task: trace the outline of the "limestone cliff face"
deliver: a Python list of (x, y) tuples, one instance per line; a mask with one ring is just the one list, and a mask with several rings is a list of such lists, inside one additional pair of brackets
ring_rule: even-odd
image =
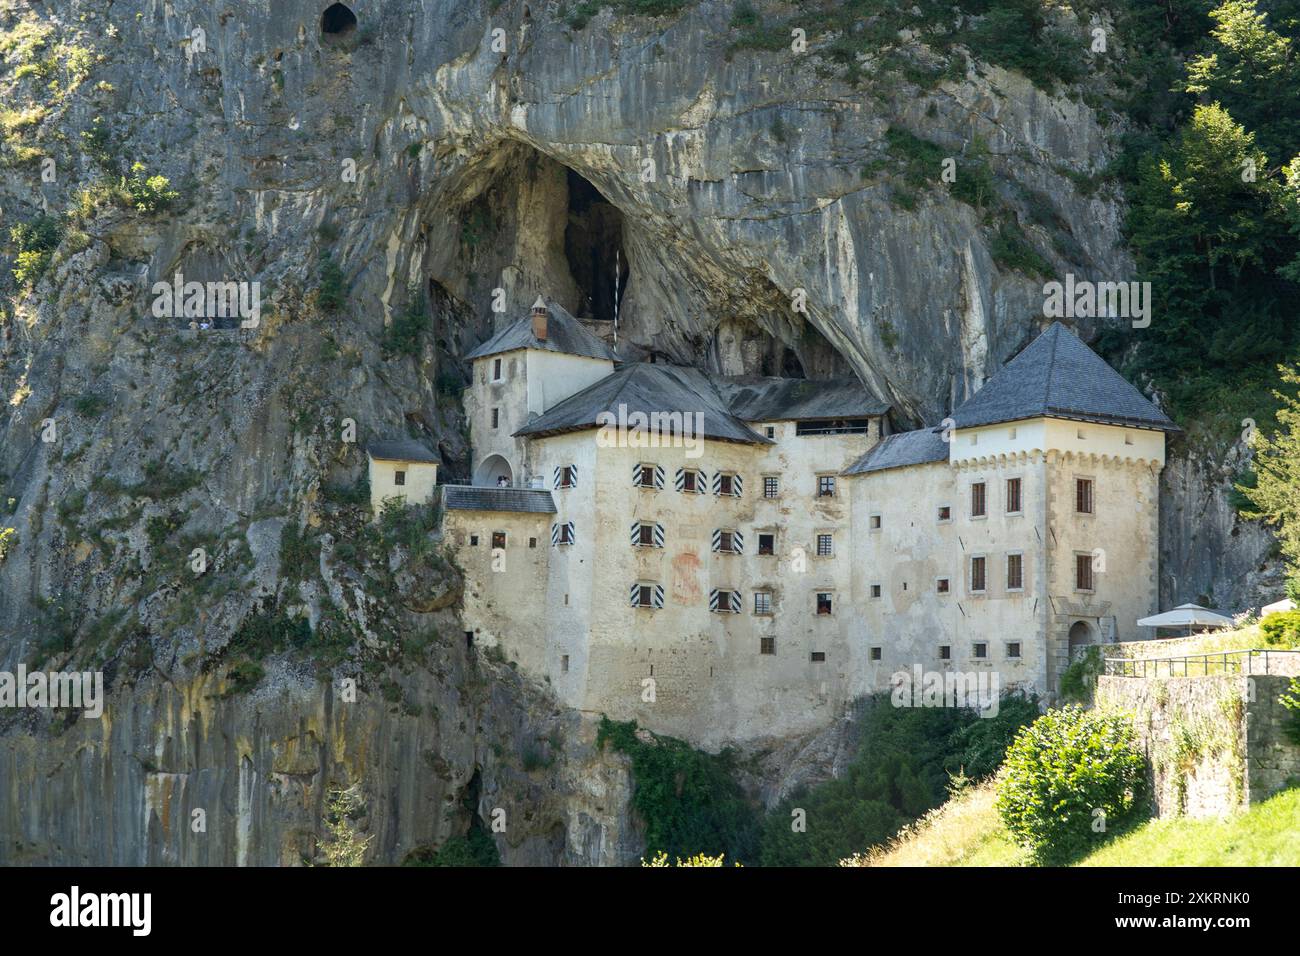
[[(322, 0), (120, 0), (112, 4), (54, 0), (0, 11), (0, 31), (48, 27), (45, 49), (89, 49), (88, 71), (51, 99), (10, 53), (0, 78), (14, 103), (47, 99), (23, 155), (8, 147), (0, 188), (6, 223), (76, 211), (42, 281), (9, 297), (0, 346), (0, 476), (19, 541), (0, 565), (0, 661), (107, 662), (120, 669), (108, 718), (52, 732), (9, 725), (0, 739), (7, 816), (0, 818), (0, 855), (44, 862), (291, 862), (310, 855), (328, 783), (364, 778), (380, 860), (441, 839), (466, 822), (458, 804), (478, 768), (480, 815), (507, 803), (528, 824), (498, 843), (511, 862), (617, 862), (636, 855), (622, 771), (590, 754), (577, 716), (549, 713), (544, 691), (475, 671), (446, 645), (432, 675), (401, 674), (403, 635), (458, 632), (450, 614), (400, 594), (404, 552), (390, 542), (357, 556), (355, 519), (327, 498), (361, 474), (365, 438), (418, 436), (440, 451), (449, 477), (468, 473), (457, 358), (487, 333), (500, 310), (514, 317), (539, 293), (594, 318), (617, 318), (620, 347), (728, 372), (856, 373), (909, 424), (937, 421), (1032, 336), (1041, 320), (1041, 280), (998, 265), (979, 212), (935, 187), (907, 207), (896, 202), (886, 129), (908, 129), (957, 152), (977, 140), (987, 145), (998, 201), (1055, 271), (1115, 279), (1132, 271), (1119, 234), (1122, 199), (1107, 187), (1085, 196), (1074, 184), (1105, 166), (1116, 139), (1074, 91), (1049, 96), (1018, 75), (976, 63), (925, 89), (864, 64), (865, 86), (852, 86), (816, 54), (728, 52), (731, 4), (703, 2), (670, 19), (617, 19), (606, 9), (579, 33), (563, 25), (551, 3), (462, 0), (353, 4), (359, 25), (345, 36), (321, 35)], [(277, 649), (253, 694), (219, 699), (203, 661), (222, 654), (254, 606), (305, 615), (321, 633), (340, 634), (370, 665), (358, 703), (341, 707), (326, 684)], [(1233, 524), (1220, 510), (1222, 479), (1189, 459), (1167, 481), (1166, 568), (1228, 588), (1267, 543), (1252, 530), (1227, 549), (1211, 547)], [(194, 336), (151, 314), (152, 285), (180, 273), (188, 280), (260, 282), (263, 314), (256, 330)], [(180, 191), (169, 209), (143, 213), (86, 189), (136, 162)], [(501, 757), (563, 726), (563, 754), (530, 776)], [(202, 546), (219, 582), (194, 589), (177, 564)], [(181, 814), (207, 806), (211, 838), (204, 844), (183, 837)], [(304, 569), (285, 552), (297, 528), (321, 544)], [(332, 308), (322, 256), (342, 271), (345, 300)], [(421, 579), (454, 601), (454, 570), (438, 567)], [(421, 709), (403, 716), (379, 689), (388, 681)], [(403, 337), (414, 307), (429, 331)]]

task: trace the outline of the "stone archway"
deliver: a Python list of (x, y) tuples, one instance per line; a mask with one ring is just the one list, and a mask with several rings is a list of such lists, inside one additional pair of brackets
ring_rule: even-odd
[(1080, 620), (1074, 622), (1069, 629), (1068, 638), (1069, 658), (1073, 659), (1078, 648), (1098, 643), (1095, 630), (1088, 622)]
[(322, 36), (329, 38), (336, 38), (350, 33), (356, 29), (358, 21), (354, 12), (346, 4), (335, 2), (324, 10), (321, 17), (320, 28)]
[(502, 455), (494, 454), (485, 458), (479, 465), (474, 473), (473, 484), (479, 486), (497, 486), (502, 484), (501, 479), (505, 478), (505, 485), (513, 485), (514, 481), (512, 466)]

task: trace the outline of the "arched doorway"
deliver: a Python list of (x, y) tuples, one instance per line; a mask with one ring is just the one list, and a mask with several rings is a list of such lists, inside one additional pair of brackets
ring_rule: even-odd
[(1092, 627), (1086, 621), (1076, 621), (1070, 628), (1068, 636), (1069, 654), (1072, 661), (1075, 657), (1078, 649), (1096, 643)]
[(493, 454), (484, 459), (475, 471), (473, 484), (480, 486), (498, 486), (503, 484), (508, 486), (513, 484), (513, 470), (507, 460), (500, 455)]

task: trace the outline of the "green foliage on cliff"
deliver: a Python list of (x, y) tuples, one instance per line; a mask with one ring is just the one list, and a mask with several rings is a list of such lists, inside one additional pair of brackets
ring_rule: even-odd
[[(1287, 392), (1275, 392), (1280, 405), (1275, 418), (1276, 428), (1272, 434), (1257, 432), (1252, 439), (1255, 455), (1252, 472), (1236, 485), (1236, 490), (1243, 500), (1242, 513), (1247, 518), (1266, 521), (1273, 528), (1289, 570), (1289, 591), (1300, 591), (1300, 396), (1295, 393), (1300, 387), (1300, 367), (1283, 367), (1279, 370)], [(1271, 635), (1275, 629), (1288, 627), (1291, 614), (1268, 615), (1261, 623), (1261, 631)]]
[(10, 238), (15, 254), (13, 277), (20, 287), (29, 287), (36, 284), (49, 266), (54, 251), (62, 237), (62, 226), (56, 217), (39, 215), (25, 223), (19, 223), (10, 229)]
[(1015, 732), (1038, 716), (1037, 700), (1016, 695), (1003, 696), (996, 717), (981, 718), (972, 710), (944, 707), (893, 707), (887, 695), (878, 695), (870, 701), (862, 719), (860, 751), (844, 776), (791, 796), (774, 809), (764, 823), (760, 859), (764, 866), (829, 866), (891, 838), (900, 828), (943, 803), (954, 777), (977, 781), (996, 771)]
[(711, 856), (725, 855), (727, 859), (743, 863), (755, 858), (757, 847), (757, 812), (745, 797), (735, 778), (736, 767), (733, 753), (727, 749), (715, 755), (703, 752), (676, 738), (651, 734), (649, 742), (638, 736), (636, 721), (621, 723), (602, 717), (597, 736), (597, 747), (608, 745), (631, 758), (634, 783), (632, 806), (646, 826), (646, 857), (653, 857), (662, 852), (671, 857), (689, 858), (701, 853)]

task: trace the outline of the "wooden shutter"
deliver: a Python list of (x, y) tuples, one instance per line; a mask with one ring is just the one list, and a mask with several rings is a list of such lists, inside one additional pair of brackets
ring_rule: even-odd
[(742, 533), (738, 530), (732, 532), (733, 551), (738, 554), (743, 553), (744, 549), (744, 542)]
[(741, 497), (743, 493), (743, 484), (741, 476), (739, 474), (735, 474), (732, 479), (733, 495), (736, 497)]
[(633, 607), (639, 606), (638, 599), (641, 585), (638, 583), (633, 583), (630, 590), (630, 602)]
[(721, 543), (722, 529), (715, 529), (712, 538), (712, 552), (720, 552), (721, 548)]
[(640, 531), (641, 523), (639, 522), (633, 522), (630, 527), (630, 542), (632, 546), (639, 546)]
[(558, 546), (559, 540), (559, 523), (553, 523), (551, 527), (551, 542), (553, 547)]
[(679, 492), (684, 492), (685, 476), (685, 468), (680, 468), (676, 470), (675, 477), (675, 490)]
[(721, 593), (720, 589), (711, 589), (709, 601), (709, 609), (712, 613), (718, 611)]
[(656, 522), (653, 527), (653, 531), (654, 547), (663, 549), (665, 539), (663, 526)]
[(664, 588), (660, 585), (656, 583), (653, 587), (653, 592), (652, 596), (653, 602), (653, 606), (657, 609), (662, 609), (664, 605)]
[(665, 483), (665, 472), (662, 466), (658, 465), (654, 465), (654, 487), (658, 490), (663, 490)]

